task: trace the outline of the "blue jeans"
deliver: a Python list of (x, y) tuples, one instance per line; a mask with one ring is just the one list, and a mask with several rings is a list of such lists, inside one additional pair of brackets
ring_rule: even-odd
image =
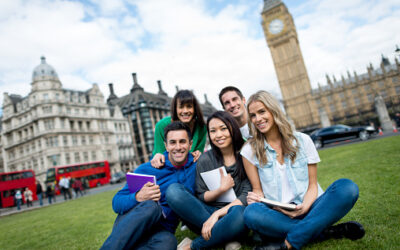
[(43, 193), (39, 193), (41, 194), (37, 194), (37, 196), (39, 200), (40, 206), (44, 205), (43, 204)]
[(246, 208), (244, 214), (244, 219), (247, 226), (251, 229), (258, 232), (263, 235), (269, 237), (285, 239), (296, 249), (299, 249), (312, 239), (316, 239), (321, 237), (321, 232), (326, 228), (338, 221), (348, 213), (354, 205), (358, 198), (359, 192), (358, 186), (352, 181), (348, 179), (339, 179), (330, 185), (324, 193), (320, 197), (315, 200), (307, 214), (301, 216), (293, 219), (277, 211), (270, 208), (266, 205), (262, 203), (253, 203)]
[(21, 208), (22, 199), (16, 199), (17, 209), (20, 210)]
[(53, 196), (52, 195), (48, 195), (48, 203), (51, 204), (52, 204), (52, 203)]
[(159, 222), (162, 216), (161, 208), (156, 202), (149, 200), (140, 203), (123, 215), (118, 215), (116, 219), (111, 233), (104, 243), (101, 249), (176, 249), (177, 243), (175, 236), (173, 234), (162, 227)]
[[(197, 233), (201, 232), (203, 224), (218, 208), (208, 205), (194, 197), (182, 184), (174, 183), (169, 186), (166, 192), (166, 198), (170, 207), (190, 228), (194, 227), (194, 231)], [(243, 218), (244, 206), (234, 206), (229, 209), (227, 214), (218, 220), (212, 229), (211, 237), (207, 242), (203, 237), (199, 236), (192, 242), (191, 247), (193, 249), (197, 249), (208, 248), (225, 243), (236, 240), (242, 236), (246, 236), (248, 231)]]

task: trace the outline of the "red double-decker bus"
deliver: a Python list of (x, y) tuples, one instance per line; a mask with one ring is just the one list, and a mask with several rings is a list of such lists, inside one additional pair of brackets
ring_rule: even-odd
[(65, 166), (59, 166), (50, 168), (47, 170), (46, 183), (55, 181), (59, 183), (61, 177), (80, 178), (83, 180), (87, 178), (90, 188), (106, 184), (110, 182), (110, 169), (108, 161), (99, 161), (97, 162), (93, 162), (83, 163)]
[[(37, 200), (36, 190), (35, 177), (35, 173), (31, 170), (25, 170), (21, 171), (17, 171), (4, 173), (0, 173), (0, 207), (10, 207), (15, 205), (14, 196), (17, 190), (20, 190), (22, 195), (26, 187), (27, 187), (32, 191), (34, 200)], [(22, 198), (25, 200), (25, 197)]]

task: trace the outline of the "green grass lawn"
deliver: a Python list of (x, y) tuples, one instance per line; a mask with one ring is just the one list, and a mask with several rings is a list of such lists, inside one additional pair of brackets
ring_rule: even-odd
[[(335, 180), (341, 178), (350, 178), (358, 184), (360, 189), (360, 197), (354, 208), (341, 221), (355, 220), (362, 223), (367, 231), (364, 238), (358, 241), (342, 240), (329, 240), (324, 242), (306, 245), (305, 249), (399, 249), (400, 241), (400, 136), (392, 137), (355, 144), (326, 149), (319, 151), (322, 162), (318, 166), (318, 179), (321, 186), (325, 189)], [(0, 249), (98, 249), (110, 233), (115, 216), (111, 207), (111, 200), (116, 191), (110, 191), (55, 205), (0, 218)], [(193, 233), (186, 231), (182, 232), (178, 229), (176, 234), (178, 242), (187, 236), (196, 237)], [(249, 242), (243, 249), (250, 249), (254, 246)]]

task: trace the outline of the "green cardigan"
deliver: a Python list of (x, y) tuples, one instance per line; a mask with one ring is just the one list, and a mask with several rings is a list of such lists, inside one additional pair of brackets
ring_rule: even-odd
[[(164, 129), (167, 125), (171, 123), (172, 121), (170, 116), (167, 116), (156, 123), (154, 138), (154, 143), (153, 156), (158, 153), (164, 153), (166, 149), (164, 143)], [(207, 133), (206, 126), (200, 127), (196, 125), (194, 130), (194, 134), (192, 136), (193, 143), (190, 152), (192, 152), (198, 150), (203, 153), (206, 141), (207, 137), (206, 139)]]

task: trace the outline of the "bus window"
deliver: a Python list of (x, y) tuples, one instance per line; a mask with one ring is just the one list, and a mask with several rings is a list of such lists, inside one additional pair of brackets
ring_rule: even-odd
[(65, 168), (66, 172), (68, 173), (72, 171), (72, 167), (69, 167)]
[(91, 177), (92, 179), (96, 179), (105, 178), (106, 177), (105, 173), (98, 173), (100, 174), (92, 175)]
[(102, 162), (98, 164), (102, 167), (106, 165), (104, 164), (106, 163)]
[(23, 174), (20, 173), (16, 173), (9, 176), (12, 177), (9, 179), (13, 180), (16, 180), (21, 179), (21, 175)]
[(65, 168), (59, 168), (58, 170), (58, 174), (64, 174), (65, 172)]
[(24, 172), (23, 174), (23, 178), (28, 178), (33, 177), (33, 176), (32, 172)]

